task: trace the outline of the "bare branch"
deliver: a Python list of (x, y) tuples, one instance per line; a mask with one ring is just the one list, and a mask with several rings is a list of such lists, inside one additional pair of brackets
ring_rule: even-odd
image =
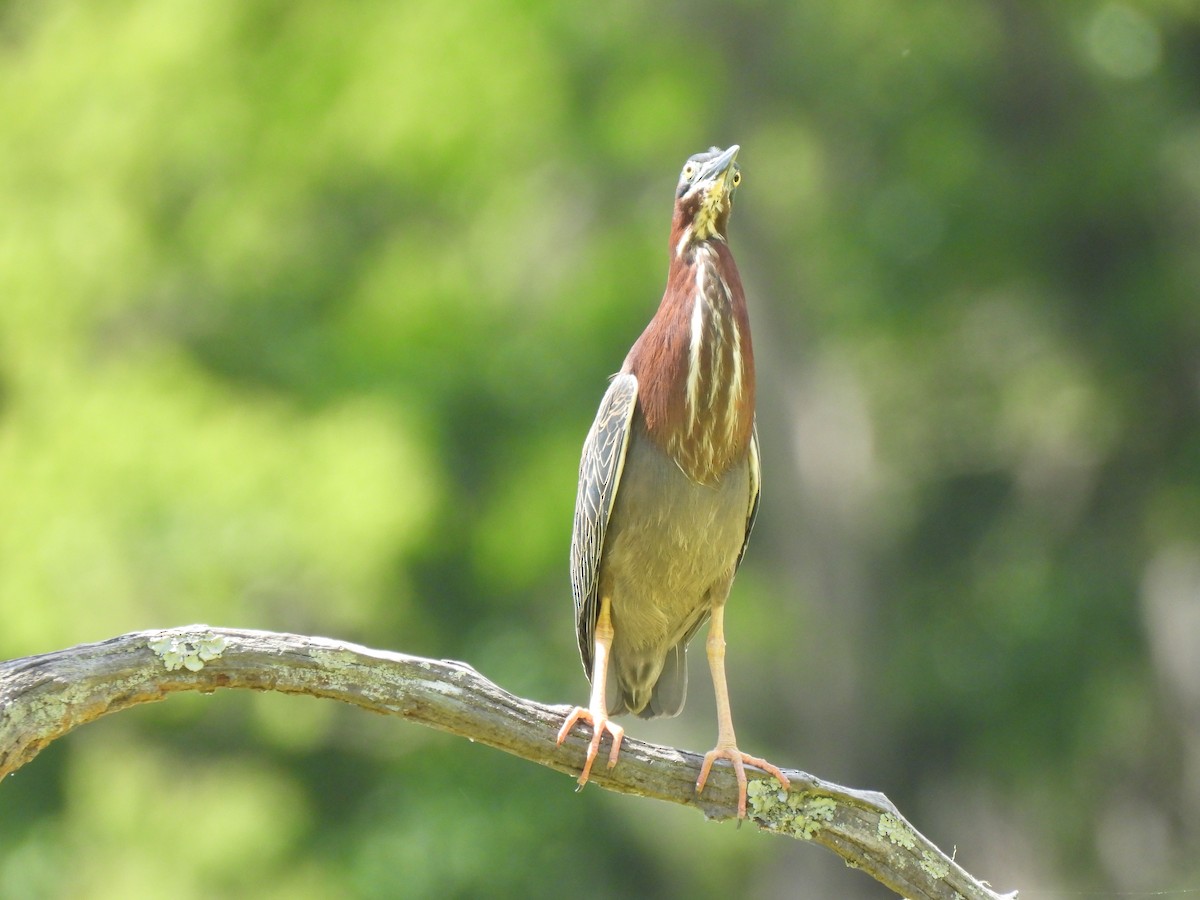
[[(197, 626), (131, 633), (98, 643), (0, 663), (0, 779), (32, 760), (49, 742), (100, 716), (182, 691), (211, 692), (221, 688), (269, 690), (335, 699), (380, 713), (391, 714), (485, 744), (565, 773), (577, 775), (587, 740), (578, 730), (559, 748), (554, 737), (568, 709), (514, 697), (462, 663), (410, 656), (317, 637)], [(819, 843), (903, 896), (913, 898), (1000, 900), (1000, 896), (972, 877), (913, 828), (883, 794), (840, 787), (799, 771), (786, 770), (793, 787), (786, 795), (773, 780), (761, 778), (749, 784), (749, 816), (761, 829)], [(700, 755), (626, 738), (617, 768), (594, 771), (590, 781), (602, 788), (694, 807), (711, 819), (732, 819), (736, 810), (736, 783), (729, 770), (718, 766), (701, 798), (693, 790), (702, 759)]]

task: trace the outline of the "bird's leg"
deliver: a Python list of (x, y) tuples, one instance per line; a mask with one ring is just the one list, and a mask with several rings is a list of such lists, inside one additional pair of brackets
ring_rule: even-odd
[(724, 603), (713, 607), (706, 649), (714, 686), (718, 718), (718, 738), (716, 747), (706, 754), (696, 786), (697, 795), (702, 792), (714, 761), (721, 758), (731, 760), (739, 784), (738, 819), (744, 819), (746, 815), (747, 783), (744, 765), (749, 764), (766, 771), (778, 779), (786, 791), (790, 786), (790, 782), (780, 769), (762, 759), (745, 754), (738, 749), (733, 726), (724, 664), (725, 644), (723, 629)]
[(609, 731), (612, 736), (612, 745), (607, 765), (610, 769), (615, 766), (624, 734), (623, 727), (612, 722), (608, 716), (605, 690), (609, 657), (614, 631), (611, 619), (609, 597), (602, 597), (598, 616), (594, 631), (594, 652), (591, 693), (588, 708), (576, 707), (567, 717), (557, 736), (557, 744), (561, 745), (577, 722), (581, 720), (589, 722), (593, 725), (593, 733), (588, 749), (584, 766), (577, 782), (580, 788), (586, 784), (594, 761), (598, 754), (604, 731)]

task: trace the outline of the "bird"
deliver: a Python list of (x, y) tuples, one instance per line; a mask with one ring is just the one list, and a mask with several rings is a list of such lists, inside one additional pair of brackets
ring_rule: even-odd
[(616, 766), (625, 729), (611, 718), (629, 712), (643, 718), (678, 716), (685, 702), (687, 683), (686, 652), (690, 640), (708, 623), (706, 650), (716, 698), (718, 729), (717, 746), (706, 754), (695, 788), (699, 796), (717, 759), (731, 761), (738, 784), (738, 819), (746, 818), (747, 764), (767, 771), (787, 790), (790, 782), (778, 767), (737, 748), (725, 672), (724, 610), (734, 576), (742, 560), (760, 501), (760, 458), (755, 417), (755, 367), (744, 287), (726, 238), (734, 194), (742, 179), (736, 144), (691, 155), (683, 166), (675, 192), (666, 287), (659, 307), (607, 388), (583, 445), (570, 551), (570, 570), (579, 652), (591, 686), (589, 705), (571, 710), (556, 737), (560, 746), (579, 722), (591, 724), (592, 732), (578, 785), (586, 785), (606, 731), (612, 736), (608, 768)]

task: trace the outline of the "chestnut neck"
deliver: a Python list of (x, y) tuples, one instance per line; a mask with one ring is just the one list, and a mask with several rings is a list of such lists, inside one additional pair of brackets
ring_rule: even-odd
[(688, 217), (676, 215), (671, 237), (671, 257), (666, 290), (657, 312), (628, 355), (622, 370), (638, 377), (638, 402), (648, 436), (675, 461), (693, 481), (713, 485), (746, 457), (753, 430), (755, 405), (755, 370), (749, 320), (742, 283), (730, 249), (721, 232), (705, 240), (691, 239)]

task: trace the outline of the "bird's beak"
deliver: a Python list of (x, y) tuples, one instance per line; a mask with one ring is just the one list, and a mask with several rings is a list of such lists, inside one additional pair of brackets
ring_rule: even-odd
[(711, 182), (713, 186), (719, 185), (728, 192), (729, 182), (733, 169), (733, 164), (741, 146), (734, 144), (714, 159), (708, 162), (697, 180), (699, 182)]

